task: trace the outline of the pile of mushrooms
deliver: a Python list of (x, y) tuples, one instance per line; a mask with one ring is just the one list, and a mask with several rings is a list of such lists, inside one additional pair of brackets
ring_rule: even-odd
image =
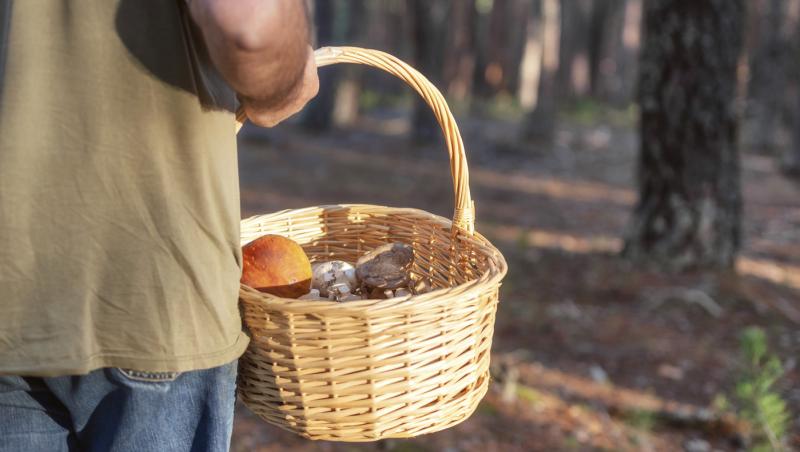
[(427, 287), (412, 280), (411, 271), (414, 260), (413, 247), (402, 243), (389, 243), (373, 250), (360, 257), (355, 265), (338, 260), (317, 263), (312, 266), (312, 276), (311, 291), (299, 299), (312, 300), (327, 300), (343, 302), (366, 299), (382, 299), (405, 296), (426, 291)]

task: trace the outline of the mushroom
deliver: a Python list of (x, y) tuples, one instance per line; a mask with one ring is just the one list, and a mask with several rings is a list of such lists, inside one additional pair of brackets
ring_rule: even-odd
[(324, 297), (329, 297), (331, 288), (337, 285), (346, 285), (350, 294), (358, 287), (356, 276), (356, 271), (352, 265), (343, 261), (330, 261), (315, 264), (312, 269), (312, 288), (319, 290), (320, 295)]
[(400, 243), (390, 243), (377, 248), (359, 258), (356, 265), (356, 276), (361, 285), (362, 292), (385, 297), (385, 291), (408, 286), (410, 279), (410, 271), (414, 258), (413, 247)]
[(349, 285), (345, 283), (339, 283), (331, 286), (328, 289), (327, 295), (330, 300), (342, 301), (343, 299), (348, 297), (352, 295), (351, 290)]

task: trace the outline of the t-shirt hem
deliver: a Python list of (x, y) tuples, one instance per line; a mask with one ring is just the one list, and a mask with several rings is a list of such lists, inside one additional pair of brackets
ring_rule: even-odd
[(220, 350), (205, 354), (182, 356), (163, 356), (159, 357), (127, 355), (123, 353), (108, 353), (100, 352), (81, 360), (69, 359), (43, 362), (39, 365), (33, 365), (29, 362), (16, 362), (12, 359), (5, 358), (0, 355), (0, 375), (18, 375), (23, 376), (46, 377), (69, 375), (83, 375), (100, 368), (116, 367), (151, 372), (185, 372), (216, 367), (232, 362), (243, 354), (249, 343), (249, 338), (244, 332), (240, 332), (233, 344)]

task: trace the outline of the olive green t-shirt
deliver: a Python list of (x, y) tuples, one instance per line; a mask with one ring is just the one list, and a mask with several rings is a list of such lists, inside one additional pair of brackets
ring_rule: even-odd
[(217, 366), (236, 359), (247, 345), (237, 305), (240, 271), (238, 175), (233, 110), (235, 96), (208, 64), (199, 35), (191, 26), (181, 0), (0, 0), (0, 374), (47, 375), (79, 374), (103, 367), (120, 367), (150, 371), (183, 371)]

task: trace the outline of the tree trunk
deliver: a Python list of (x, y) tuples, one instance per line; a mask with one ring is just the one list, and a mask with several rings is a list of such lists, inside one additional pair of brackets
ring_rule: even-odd
[[(436, 87), (441, 87), (443, 76), (444, 45), (446, 45), (445, 26), (449, 8), (448, 2), (440, 0), (413, 0), (409, 5), (411, 9), (415, 68), (428, 78)], [(412, 131), (414, 139), (418, 141), (430, 141), (441, 135), (438, 124), (430, 108), (419, 96), (415, 96), (415, 101), (412, 119)]]
[(509, 15), (507, 25), (506, 38), (503, 48), (503, 81), (501, 87), (501, 92), (508, 95), (513, 96), (518, 93), (520, 81), (519, 79), (521, 59), (522, 59), (529, 20), (532, 5), (530, 0), (514, 0), (509, 9)]
[(625, 74), (626, 66), (630, 66), (630, 60), (635, 60), (635, 51), (628, 51), (624, 39), (627, 12), (628, 12), (630, 0), (609, 0), (605, 2), (594, 2), (593, 7), (591, 33), (592, 37), (589, 46), (590, 74), (590, 84), (592, 96), (603, 101), (620, 106), (630, 102), (633, 92), (630, 88), (634, 83), (626, 83)]
[[(475, 17), (474, 24), (475, 29), (474, 34), (475, 62), (473, 75), (472, 92), (473, 96), (481, 98), (489, 97), (490, 87), (486, 77), (486, 73), (489, 62), (489, 54), (488, 45), (492, 12), (494, 8), (494, 2), (484, 2), (476, 0), (469, 3), (472, 3)], [(486, 7), (491, 5), (491, 9)]]
[(589, 39), (588, 14), (593, 2), (585, 0), (560, 0), (560, 9), (562, 29), (560, 44), (559, 66), (557, 78), (559, 96), (566, 101), (573, 101), (586, 95), (589, 90), (589, 70), (588, 43)]
[(488, 98), (494, 96), (501, 90), (504, 75), (503, 70), (503, 61), (504, 46), (509, 24), (507, 20), (509, 16), (510, 2), (506, 1), (496, 1), (492, 2), (492, 8), (489, 20), (489, 26), (487, 42), (487, 64), (484, 70), (483, 74), (488, 91), (482, 94)]
[(591, 10), (588, 23), (588, 38), (587, 49), (589, 65), (589, 86), (590, 92), (593, 97), (600, 97), (601, 69), (602, 61), (606, 57), (608, 48), (606, 42), (612, 35), (615, 30), (610, 23), (614, 9), (620, 9), (620, 0), (604, 0), (606, 1), (594, 2), (591, 6)]
[(786, 74), (791, 57), (787, 40), (783, 33), (784, 12), (784, 4), (782, 0), (769, 0), (763, 5), (766, 9), (758, 20), (757, 43), (750, 61), (751, 76), (748, 90), (751, 101), (751, 108), (754, 119), (752, 144), (757, 152), (770, 153), (781, 147), (781, 133), (783, 129), (782, 113), (786, 106), (785, 93), (787, 86)]
[(634, 260), (673, 270), (696, 268), (724, 268), (732, 266), (740, 244), (741, 197), (739, 158), (737, 148), (738, 114), (735, 103), (737, 64), (742, 45), (744, 0), (650, 0), (645, 2), (644, 17), (645, 35), (641, 55), (639, 86), (640, 124), (641, 141), (638, 168), (639, 200), (628, 229), (624, 254)]
[(468, 1), (460, 1), (452, 3), (450, 34), (448, 42), (448, 51), (445, 56), (444, 77), (448, 96), (460, 101), (466, 100), (472, 92), (472, 83), (476, 57), (475, 53), (476, 45), (475, 37), (476, 13), (472, 0)]
[(616, 106), (627, 106), (634, 100), (636, 79), (638, 72), (639, 53), (641, 42), (642, 0), (626, 0), (617, 45), (618, 51), (614, 59), (615, 66), (617, 76), (612, 87), (607, 88), (608, 100)]
[(475, 5), (478, 13), (477, 32), (481, 38), (478, 43), (477, 62), (475, 68), (475, 77), (474, 82), (475, 94), (484, 98), (490, 98), (501, 93), (512, 93), (515, 89), (516, 77), (519, 70), (518, 66), (526, 24), (527, 1), (519, 0), (498, 0), (488, 3), (492, 6), (490, 11), (485, 10), (485, 2), (476, 2)]
[(526, 140), (547, 142), (552, 140), (555, 131), (557, 115), (556, 90), (557, 75), (559, 66), (559, 46), (561, 38), (561, 25), (560, 4), (558, 0), (536, 0), (528, 26), (528, 34), (529, 47), (525, 53), (528, 58), (538, 58), (539, 61), (523, 61), (523, 68), (529, 67), (534, 74), (521, 74), (521, 79), (527, 84), (536, 84), (535, 88), (527, 85), (520, 88), (520, 100), (523, 107), (530, 110), (526, 118), (523, 136)]
[[(303, 115), (302, 124), (305, 128), (318, 132), (322, 132), (331, 128), (335, 104), (337, 83), (340, 70), (338, 66), (323, 69), (319, 73), (319, 93), (309, 104)], [(314, 22), (316, 34), (316, 42), (318, 47), (332, 44), (334, 37), (335, 6), (333, 0), (322, 0), (314, 2)]]
[(787, 175), (797, 178), (800, 178), (800, 90), (797, 90), (799, 94), (795, 94), (795, 110), (793, 116), (792, 141), (789, 147), (786, 151), (783, 157), (782, 168)]
[[(351, 65), (339, 66), (339, 74), (340, 78), (336, 92), (335, 106), (333, 112), (333, 122), (338, 126), (347, 126), (353, 124), (359, 116), (360, 110), (359, 102), (361, 94), (363, 68)], [(367, 10), (365, 0), (347, 0), (343, 5), (345, 23), (343, 44), (350, 46), (362, 46), (366, 32)]]
[[(791, 112), (792, 128), (791, 142), (789, 144), (782, 157), (782, 168), (787, 175), (796, 178), (800, 178), (800, 86), (795, 84), (794, 89), (794, 93), (792, 101), (794, 105), (793, 111)], [(797, 61), (796, 56), (800, 55), (800, 19), (793, 24), (794, 32), (792, 39), (794, 45), (791, 51), (791, 55), (795, 56), (795, 61)], [(795, 65), (789, 67), (790, 71), (787, 75), (791, 79), (797, 80), (800, 70), (796, 62)]]

